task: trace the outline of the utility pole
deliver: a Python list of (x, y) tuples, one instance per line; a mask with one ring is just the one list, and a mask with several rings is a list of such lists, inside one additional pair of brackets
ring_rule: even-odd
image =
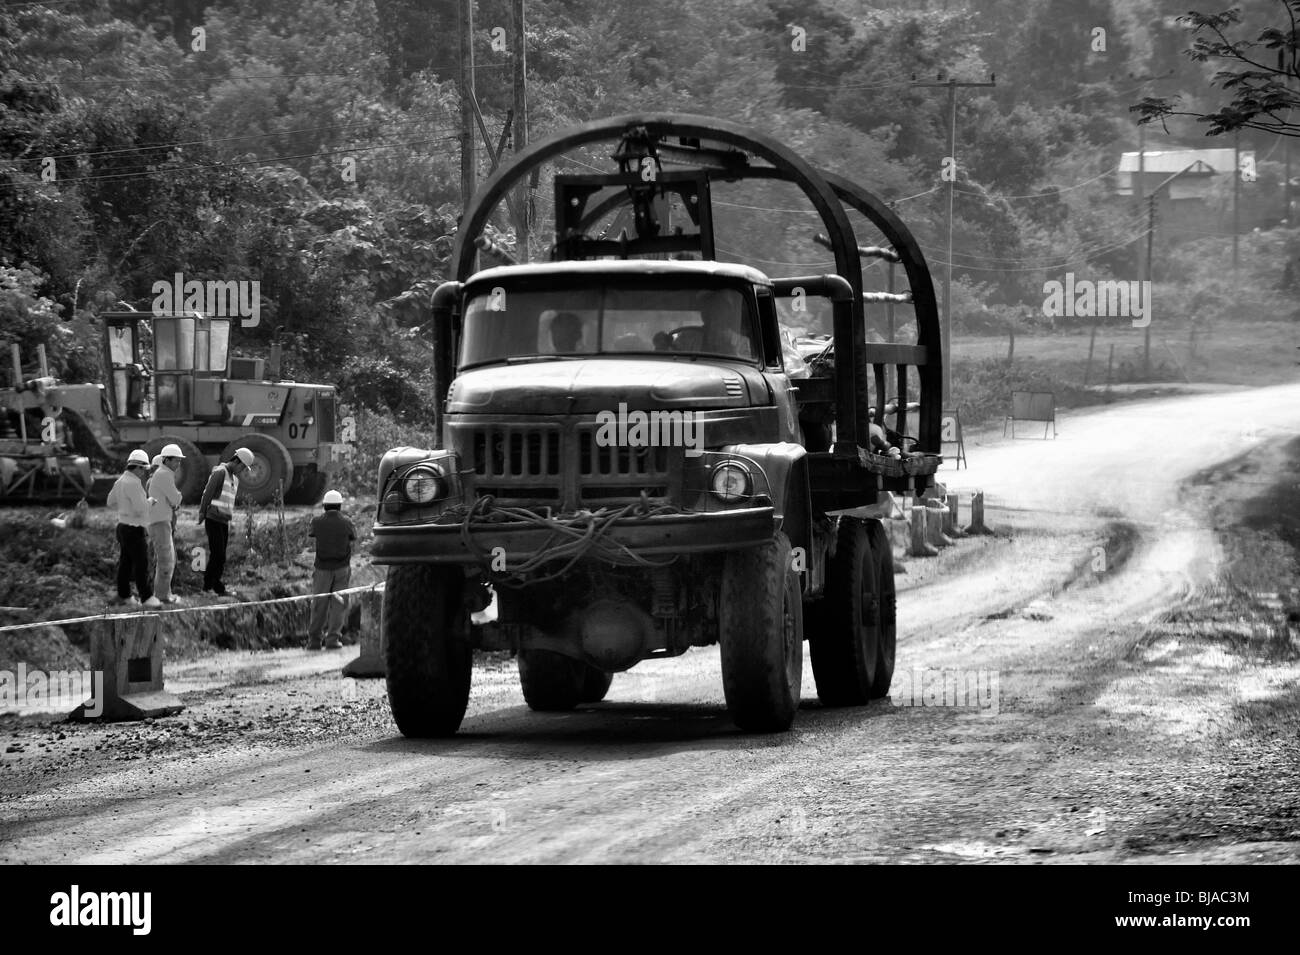
[[(1136, 200), (1135, 207), (1139, 216), (1143, 213), (1144, 194), (1146, 125), (1139, 123), (1138, 128), (1139, 137), (1138, 152), (1138, 170), (1133, 188)], [(1136, 76), (1129, 74), (1129, 78), (1141, 84), (1151, 81), (1159, 81), (1173, 78), (1174, 71), (1170, 70), (1167, 74)], [(1135, 245), (1136, 269), (1136, 275), (1141, 276), (1146, 274), (1142, 253), (1143, 245), (1140, 235)]]
[(473, 0), (459, 0), (460, 62), (460, 114), (462, 215), (466, 212), (475, 190), (476, 182), (475, 109), (474, 63), (473, 50)]
[[(512, 0), (513, 54), (513, 124), (512, 131), (514, 150), (516, 155), (524, 150), (528, 143), (528, 121), (526, 91), (525, 0)], [(518, 188), (515, 222), (516, 238), (516, 258), (520, 263), (529, 261), (530, 214), (530, 186), (526, 179)]]
[(1152, 318), (1150, 290), (1153, 273), (1153, 245), (1156, 221), (1156, 202), (1161, 192), (1178, 178), (1196, 168), (1199, 163), (1192, 163), (1165, 179), (1153, 188), (1148, 200), (1148, 227), (1146, 237), (1146, 264), (1144, 276), (1147, 283), (1144, 287), (1147, 291), (1146, 299), (1147, 307), (1146, 324), (1144, 328), (1144, 347), (1143, 351), (1144, 379), (1148, 379), (1150, 371), (1150, 331)]
[(1150, 370), (1151, 300), (1150, 293), (1153, 270), (1153, 244), (1156, 222), (1156, 202), (1158, 195), (1158, 189), (1149, 196), (1148, 227), (1146, 239), (1145, 280), (1145, 294), (1147, 313), (1144, 331), (1143, 364), (1143, 381), (1150, 380)]
[[(1145, 125), (1139, 124), (1139, 150), (1138, 171), (1134, 186), (1138, 212), (1142, 212), (1145, 168)], [(1140, 239), (1136, 246), (1137, 256), (1137, 274), (1142, 277), (1148, 273), (1144, 265), (1142, 253), (1142, 244)]]
[[(1285, 136), (1284, 216), (1288, 228), (1295, 228), (1295, 223), (1292, 216), (1292, 151), (1291, 151), (1293, 136)], [(1279, 72), (1283, 72), (1283, 86), (1290, 92), (1291, 76), (1286, 67), (1283, 49), (1279, 48), (1277, 55)], [(1289, 107), (1287, 119), (1288, 123), (1290, 122), (1291, 111)]]
[(958, 87), (995, 87), (996, 81), (992, 74), (989, 82), (959, 82), (952, 78), (943, 82), (941, 74), (935, 82), (918, 82), (913, 77), (912, 88), (933, 88), (942, 87), (948, 89), (949, 131), (949, 147), (948, 158), (952, 165), (948, 182), (947, 241), (947, 251), (942, 302), (942, 314), (943, 330), (942, 336), (943, 390), (946, 401), (950, 401), (952, 391), (951, 382), (952, 352), (951, 294), (953, 246), (954, 189), (957, 172), (956, 155), (956, 91)]
[(1238, 278), (1239, 254), (1239, 199), (1241, 178), (1240, 155), (1240, 133), (1239, 129), (1234, 132), (1233, 207), (1232, 263), (1234, 288), (1237, 288)]

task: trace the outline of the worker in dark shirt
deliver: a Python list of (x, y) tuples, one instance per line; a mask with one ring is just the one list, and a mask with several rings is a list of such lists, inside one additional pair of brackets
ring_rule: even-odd
[(324, 513), (314, 519), (309, 533), (316, 541), (316, 556), (313, 577), (313, 593), (319, 595), (313, 603), (306, 649), (313, 650), (322, 648), (322, 632), (325, 636), (324, 649), (336, 649), (342, 647), (341, 632), (345, 613), (346, 597), (338, 593), (348, 587), (350, 580), (350, 562), (352, 543), (356, 537), (354, 526), (341, 512), (342, 496), (334, 489), (324, 494), (323, 503)]

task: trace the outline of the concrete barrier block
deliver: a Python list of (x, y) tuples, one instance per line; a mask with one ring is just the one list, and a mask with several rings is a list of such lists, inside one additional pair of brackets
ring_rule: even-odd
[(964, 532), (973, 535), (988, 535), (994, 532), (986, 526), (984, 514), (985, 499), (983, 491), (976, 491), (972, 497), (971, 508), (971, 522)]
[(164, 690), (162, 618), (154, 613), (108, 618), (91, 633), (91, 669), (103, 674), (103, 700), (85, 702), (68, 716), (75, 721), (96, 719), (110, 722), (146, 719), (178, 713), (184, 708), (179, 699)]
[(930, 510), (918, 502), (911, 508), (911, 545), (909, 551), (909, 556), (916, 557), (930, 557), (938, 555), (938, 549), (930, 543), (928, 529)]
[(342, 676), (357, 678), (374, 678), (386, 676), (385, 649), (382, 632), (382, 591), (373, 590), (358, 594), (361, 611), (359, 645), (361, 654), (342, 669)]

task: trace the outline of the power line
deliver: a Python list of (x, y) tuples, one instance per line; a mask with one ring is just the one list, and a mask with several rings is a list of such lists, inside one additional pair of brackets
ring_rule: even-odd
[[(995, 262), (999, 261), (1014, 262), (1023, 264), (1032, 260), (1035, 256), (1000, 257), (973, 253), (966, 253), (954, 250), (954, 255), (974, 258), (985, 261)], [(1114, 224), (1113, 231), (1120, 232), (1131, 230), (1137, 226), (1145, 227), (1146, 213), (1139, 215), (1132, 215)], [(924, 250), (935, 253), (946, 251), (939, 247), (931, 246), (918, 242), (918, 246)], [(1067, 254), (1087, 253), (1090, 248), (1083, 248)], [(1106, 245), (1111, 240), (1107, 239), (1102, 241), (1099, 245)], [(1145, 234), (1144, 229), (1140, 234)]]
[[(966, 265), (959, 263), (951, 263), (953, 267), (971, 271), (992, 272), (1027, 272), (1052, 271), (1075, 265), (1087, 263), (1092, 257), (1101, 252), (1122, 248), (1146, 235), (1149, 230), (1144, 230), (1140, 233), (1129, 237), (1122, 241), (1105, 247), (1092, 250), (1084, 258), (1066, 262), (1020, 268), (989, 268)], [(948, 266), (948, 262), (938, 261), (932, 264)]]
[(312, 159), (370, 151), (379, 149), (403, 147), (456, 140), (459, 136), (442, 137), (403, 142), (374, 144), (331, 151), (256, 159), (193, 165), (189, 166), (160, 168), (147, 173), (109, 174), (94, 176), (76, 177), (47, 183), (41, 181), (0, 183), (0, 187), (41, 186), (70, 183), (146, 178), (159, 174), (264, 165), (303, 159)]
[(166, 148), (176, 148), (199, 145), (205, 145), (249, 139), (257, 139), (363, 126), (390, 127), (413, 125), (427, 122), (434, 117), (427, 115), (420, 119), (397, 122), (377, 122), (370, 120), (351, 123), (308, 127), (295, 129), (217, 138), (182, 141), (170, 141), (104, 150), (84, 151), (45, 155), (40, 158), (58, 159), (80, 157), (106, 156), (124, 153)]
[[(155, 162), (140, 162), (121, 166), (111, 171), (68, 179), (61, 181), (89, 181), (108, 178), (146, 178), (157, 170)], [(243, 163), (263, 160), (272, 161), (284, 158), (301, 158), (298, 156), (291, 157), (257, 157), (253, 160), (240, 160), (218, 161), (211, 163), (195, 163), (188, 167), (171, 167), (174, 168), (193, 168), (218, 167), (228, 164), (238, 165)], [(449, 133), (451, 129), (434, 127), (427, 130), (432, 133)], [(370, 140), (355, 145), (365, 145)]]
[(1117, 163), (1115, 166), (1091, 178), (1072, 185), (1058, 188), (1052, 191), (1032, 194), (1016, 195), (1003, 195), (972, 190), (955, 189), (957, 193), (991, 199), (1012, 200), (1040, 198), (1056, 196), (1063, 192), (1073, 190), (1097, 181), (1115, 172), (1121, 167)]
[[(448, 67), (444, 64), (425, 68), (418, 71), (411, 71), (400, 69), (361, 71), (328, 71), (293, 73), (216, 76), (210, 78), (209, 89), (222, 83), (249, 80), (271, 80), (326, 76), (358, 77), (387, 75), (395, 73), (422, 72), (426, 70), (440, 70)], [(99, 86), (108, 86), (160, 82), (174, 84), (180, 82), (175, 76), (141, 77), (126, 79), (99, 79), (70, 76), (56, 77), (43, 77), (44, 81), (72, 84), (91, 84)], [(474, 69), (492, 69), (508, 67), (510, 63), (500, 64), (479, 64)]]

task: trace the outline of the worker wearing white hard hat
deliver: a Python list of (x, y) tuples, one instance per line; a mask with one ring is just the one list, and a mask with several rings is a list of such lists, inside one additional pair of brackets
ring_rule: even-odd
[(234, 517), (236, 497), (238, 492), (240, 474), (252, 467), (255, 459), (253, 453), (245, 447), (239, 447), (228, 461), (214, 467), (200, 502), (199, 523), (204, 525), (209, 544), (203, 590), (221, 596), (237, 596), (226, 589), (222, 579), (224, 572), (230, 524)]
[(343, 497), (337, 490), (330, 489), (322, 499), (323, 513), (312, 521), (309, 535), (316, 541), (316, 555), (313, 576), (313, 593), (318, 595), (314, 601), (309, 625), (307, 649), (321, 649), (323, 636), (325, 649), (342, 648), (342, 626), (346, 613), (346, 597), (338, 592), (347, 589), (350, 582), (352, 542), (356, 539), (355, 527), (342, 512)]
[[(125, 470), (115, 483), (108, 496), (107, 505), (117, 511), (115, 536), (119, 546), (119, 556), (117, 572), (117, 594), (119, 602), (125, 604), (143, 603), (148, 606), (161, 606), (154, 597), (149, 582), (148, 568), (147, 525), (151, 503), (145, 489), (144, 482), (150, 459), (143, 450), (135, 449), (128, 456)], [(133, 579), (139, 595), (138, 599), (132, 597), (130, 590)]]
[(175, 566), (174, 533), (177, 515), (182, 502), (182, 496), (176, 484), (176, 476), (184, 457), (178, 445), (173, 443), (164, 446), (155, 458), (156, 468), (148, 483), (148, 492), (152, 501), (149, 518), (148, 535), (153, 557), (153, 596), (162, 604), (175, 604), (180, 600), (170, 589)]

